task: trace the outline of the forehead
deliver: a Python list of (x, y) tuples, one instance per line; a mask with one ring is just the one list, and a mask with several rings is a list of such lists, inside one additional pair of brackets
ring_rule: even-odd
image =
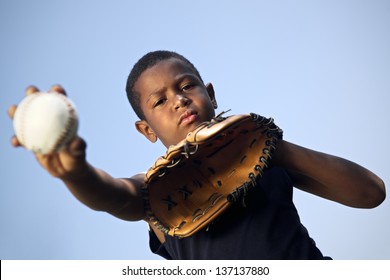
[(153, 66), (145, 70), (139, 77), (137, 81), (134, 86), (135, 90), (141, 94), (145, 92), (153, 91), (157, 87), (166, 86), (170, 82), (174, 81), (181, 77), (186, 76), (191, 76), (198, 77), (194, 71), (188, 64), (181, 60), (176, 58), (170, 58), (159, 62)]

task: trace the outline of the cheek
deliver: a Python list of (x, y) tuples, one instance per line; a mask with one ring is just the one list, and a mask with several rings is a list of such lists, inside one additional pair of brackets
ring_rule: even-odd
[(212, 108), (213, 106), (211, 100), (211, 99), (205, 92), (200, 99), (200, 101), (204, 107), (208, 107), (206, 108), (210, 107)]
[(155, 124), (152, 128), (155, 133), (160, 139), (172, 137), (171, 135), (175, 133), (172, 133), (173, 129), (172, 122), (168, 117), (161, 117), (156, 119), (155, 119), (153, 123)]
[(215, 112), (213, 104), (211, 102), (210, 98), (207, 96), (203, 98), (201, 103), (199, 105), (203, 108), (204, 112), (206, 112), (209, 117), (213, 117)]

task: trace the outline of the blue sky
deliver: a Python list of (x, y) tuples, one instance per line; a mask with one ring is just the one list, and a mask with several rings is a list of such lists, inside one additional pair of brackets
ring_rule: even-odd
[[(128, 104), (124, 90), (127, 76), (133, 64), (145, 53), (159, 49), (174, 50), (186, 56), (196, 65), (205, 81), (213, 83), (220, 110), (232, 109), (232, 114), (255, 112), (274, 119), (283, 130), (285, 140), (316, 150), (340, 156), (367, 167), (388, 183), (390, 179), (388, 167), (389, 149), (390, 61), (390, 2), (377, 0), (283, 1), (174, 1), (76, 0), (56, 1), (0, 0), (0, 75), (1, 79), (0, 108), (0, 152), (1, 175), (0, 198), (0, 259), (160, 259), (149, 251), (146, 223), (127, 223), (105, 213), (92, 211), (75, 199), (61, 182), (47, 174), (27, 150), (11, 148), (12, 124), (6, 114), (7, 108), (23, 99), (25, 87), (33, 84), (45, 90), (58, 83), (64, 86), (77, 107), (80, 119), (80, 134), (88, 142), (88, 161), (116, 177), (127, 177), (147, 169), (166, 150), (161, 144), (151, 144), (134, 129), (135, 115)], [(303, 223), (323, 253), (337, 259), (390, 259), (390, 200), (371, 210), (349, 208), (296, 190), (294, 199)]]

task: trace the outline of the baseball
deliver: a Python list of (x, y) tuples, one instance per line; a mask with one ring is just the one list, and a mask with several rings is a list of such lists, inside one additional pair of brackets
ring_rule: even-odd
[(64, 95), (59, 93), (53, 93), (41, 92), (26, 96), (18, 105), (14, 115), (13, 123), (16, 136), (19, 142), (27, 149), (40, 154), (47, 154), (57, 152), (64, 148), (77, 133), (78, 125), (78, 118), (75, 106), (71, 100)]

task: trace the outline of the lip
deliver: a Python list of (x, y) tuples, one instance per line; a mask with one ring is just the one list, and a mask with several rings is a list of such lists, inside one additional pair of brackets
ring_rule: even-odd
[(191, 110), (187, 110), (180, 116), (179, 121), (179, 125), (184, 124), (188, 124), (194, 122), (197, 117), (197, 113), (195, 111)]

